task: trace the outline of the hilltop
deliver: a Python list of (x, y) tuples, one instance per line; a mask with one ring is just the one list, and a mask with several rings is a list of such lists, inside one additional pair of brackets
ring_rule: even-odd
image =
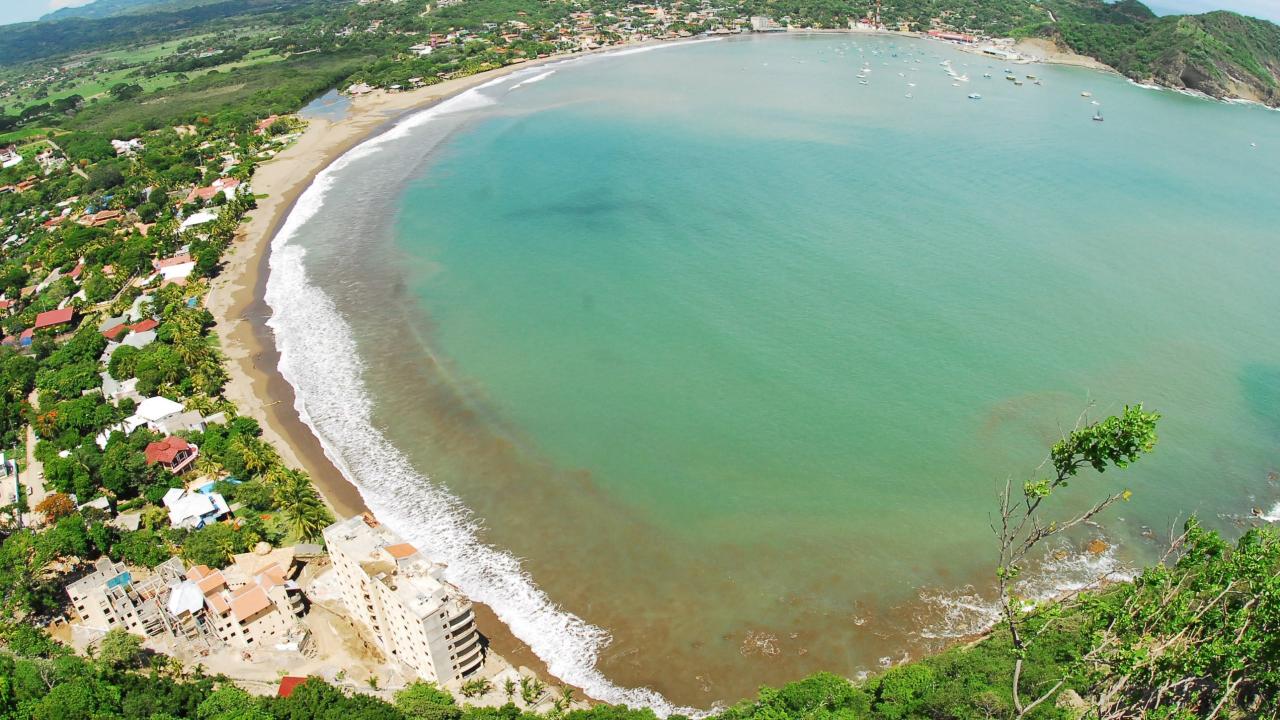
[(1056, 20), (1035, 30), (1036, 34), (1048, 37), (1077, 53), (1094, 57), (1137, 82), (1197, 91), (1216, 98), (1238, 97), (1280, 106), (1280, 25), (1222, 10), (1205, 14), (1158, 17), (1137, 0), (1109, 4), (1096, 0), (1059, 0), (1048, 7), (1056, 9)]
[(44, 15), (39, 20), (40, 22), (73, 18), (97, 19), (157, 10), (177, 10), (212, 3), (218, 0), (96, 0), (88, 4), (72, 7), (64, 7)]

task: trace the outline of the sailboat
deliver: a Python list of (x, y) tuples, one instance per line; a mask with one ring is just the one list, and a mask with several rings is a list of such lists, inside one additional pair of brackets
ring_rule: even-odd
[(1104, 119), (1101, 113), (1100, 109), (1095, 111), (1095, 114), (1092, 119), (1098, 122), (1103, 122)]

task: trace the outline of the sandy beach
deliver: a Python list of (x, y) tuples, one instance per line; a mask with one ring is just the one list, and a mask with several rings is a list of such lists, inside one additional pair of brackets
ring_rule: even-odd
[[(359, 492), (326, 456), (323, 446), (295, 410), (293, 389), (277, 371), (279, 356), (270, 329), (265, 325), (272, 312), (263, 299), (268, 272), (269, 246), (297, 199), (318, 173), (351, 148), (378, 133), (408, 113), (428, 107), (491, 80), (530, 67), (566, 59), (558, 56), (506, 67), (397, 94), (380, 91), (354, 98), (346, 117), (340, 123), (314, 119), (296, 141), (257, 169), (251, 182), (258, 201), (224, 259), (224, 269), (212, 283), (206, 302), (213, 316), (227, 361), (228, 379), (224, 394), (237, 405), (239, 412), (260, 422), (265, 438), (272, 443), (289, 466), (305, 469), (338, 517), (348, 517), (366, 510)], [(491, 649), (516, 667), (527, 666), (543, 677), (550, 677), (541, 661), (500, 622), (489, 608), (477, 604), (475, 609), (481, 631), (489, 640)]]

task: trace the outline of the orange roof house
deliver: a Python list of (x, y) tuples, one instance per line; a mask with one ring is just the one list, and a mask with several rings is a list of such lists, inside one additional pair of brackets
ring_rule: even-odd
[(183, 472), (193, 464), (198, 455), (198, 448), (182, 438), (171, 436), (161, 441), (149, 443), (144, 450), (147, 465), (159, 464), (176, 474)]
[(40, 313), (36, 316), (35, 323), (32, 329), (39, 330), (69, 323), (74, 319), (75, 308), (69, 306), (59, 310), (53, 310)]

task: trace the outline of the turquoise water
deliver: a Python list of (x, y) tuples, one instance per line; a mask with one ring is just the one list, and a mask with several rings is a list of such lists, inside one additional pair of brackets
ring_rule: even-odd
[[(1102, 558), (1075, 554), (1045, 569), (1040, 592), (1151, 557), (1169, 526), (1194, 511), (1223, 529), (1280, 498), (1267, 474), (1277, 467), (1280, 400), (1280, 137), (1277, 114), (1135, 87), (1118, 78), (1068, 67), (1015, 66), (1044, 85), (1003, 81), (1004, 66), (936, 44), (847, 34), (720, 41), (564, 64), (537, 82), (512, 86), (541, 69), (481, 91), (470, 108), (407, 131), (380, 160), (343, 170), (307, 240), (307, 268), (353, 328), (377, 425), (419, 471), (451, 490), (483, 524), (483, 539), (512, 552), (554, 603), (613, 634), (597, 665), (616, 684), (653, 687), (674, 700), (703, 707), (823, 668), (850, 675), (939, 646), (981, 625), (995, 547), (987, 524), (997, 486), (1033, 473), (1048, 445), (1084, 411), (1099, 417), (1138, 401), (1165, 414), (1158, 453), (1126, 473), (1076, 485), (1079, 502), (1120, 483), (1136, 497), (1065, 549), (1099, 535), (1114, 547)], [(945, 59), (971, 80), (956, 87), (938, 63)], [(1095, 123), (1088, 89), (1107, 118)]]

